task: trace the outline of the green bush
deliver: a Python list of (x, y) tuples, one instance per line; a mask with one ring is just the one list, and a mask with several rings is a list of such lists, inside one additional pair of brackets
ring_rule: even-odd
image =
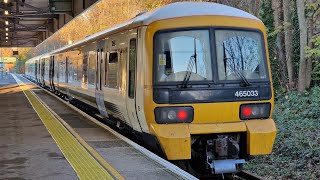
[(273, 117), (276, 123), (278, 130), (277, 135), (272, 154), (267, 156), (261, 156), (252, 159), (246, 167), (248, 170), (265, 177), (268, 179), (320, 179), (320, 87), (314, 87), (310, 92), (302, 94), (295, 92), (290, 92), (286, 95), (282, 97), (278, 97), (275, 107)]

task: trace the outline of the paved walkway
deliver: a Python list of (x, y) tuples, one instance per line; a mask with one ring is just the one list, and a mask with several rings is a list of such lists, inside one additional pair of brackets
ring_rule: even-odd
[(64, 157), (60, 150), (52, 138), (25, 96), (11, 75), (0, 78), (0, 179), (14, 179), (18, 180), (25, 179), (72, 179), (78, 179), (74, 171), (68, 162)]

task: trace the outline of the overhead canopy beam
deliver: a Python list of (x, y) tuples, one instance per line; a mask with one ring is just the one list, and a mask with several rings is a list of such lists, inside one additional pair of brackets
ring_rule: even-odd
[(20, 14), (12, 15), (0, 15), (0, 18), (58, 18), (59, 16), (60, 15), (54, 14), (46, 14), (40, 13), (28, 14), (18, 13)]

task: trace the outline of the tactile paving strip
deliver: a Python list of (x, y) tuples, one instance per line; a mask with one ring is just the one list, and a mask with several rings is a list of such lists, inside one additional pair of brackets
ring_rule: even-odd
[(14, 74), (13, 76), (25, 94), (31, 104), (55, 141), (63, 154), (73, 168), (80, 179), (114, 179), (86, 150), (70, 133), (46, 108), (28, 89), (21, 80), (19, 80)]

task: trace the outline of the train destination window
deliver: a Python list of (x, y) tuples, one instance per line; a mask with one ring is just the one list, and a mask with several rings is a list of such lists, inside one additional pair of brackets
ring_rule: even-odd
[(109, 54), (109, 58), (107, 74), (108, 80), (108, 87), (111, 88), (117, 88), (118, 82), (118, 54), (115, 50), (115, 52), (110, 52)]
[(157, 70), (157, 82), (179, 82), (183, 81), (189, 72), (190, 74), (190, 81), (205, 81), (212, 80), (212, 75), (211, 56), (210, 51), (209, 30), (188, 30), (186, 31), (166, 32), (156, 35), (156, 53), (155, 59), (158, 65)]
[(135, 86), (136, 63), (137, 56), (136, 47), (136, 40), (135, 38), (130, 40), (129, 55), (129, 88), (128, 95), (130, 98), (134, 98)]
[(230, 30), (215, 30), (218, 70), (219, 80), (241, 80), (241, 76), (244, 76), (247, 80), (254, 79), (267, 79), (265, 61), (262, 44), (262, 36), (257, 32), (248, 31)]

